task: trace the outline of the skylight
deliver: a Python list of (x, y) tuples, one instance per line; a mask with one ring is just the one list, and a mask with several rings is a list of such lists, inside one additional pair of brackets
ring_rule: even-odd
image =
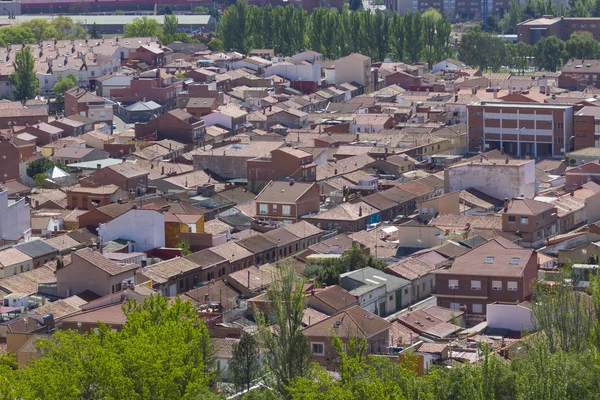
[(487, 256), (485, 260), (486, 265), (487, 264), (489, 264), (493, 263), (494, 259), (494, 257), (492, 256)]
[(511, 257), (510, 264), (512, 265), (516, 265), (518, 264), (520, 259), (517, 257), (513, 257), (512, 259)]

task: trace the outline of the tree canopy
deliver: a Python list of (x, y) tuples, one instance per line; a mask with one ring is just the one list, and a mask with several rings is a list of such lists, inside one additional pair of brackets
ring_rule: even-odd
[(57, 331), (51, 338), (38, 340), (37, 345), (42, 354), (41, 358), (30, 362), (29, 366), (16, 370), (4, 366), (10, 359), (0, 357), (0, 380), (2, 384), (1, 399), (123, 399), (209, 399), (218, 398), (209, 389), (211, 374), (206, 369), (208, 331), (204, 322), (199, 319), (192, 304), (178, 298), (170, 304), (166, 298), (156, 294), (142, 304), (127, 303), (124, 307), (128, 320), (121, 332), (114, 332), (108, 327), (100, 325), (98, 333), (90, 332), (81, 335), (75, 331)]
[(76, 86), (78, 81), (78, 77), (75, 74), (71, 73), (65, 76), (60, 75), (57, 80), (53, 86), (53, 92), (56, 97), (56, 101), (61, 104), (64, 103), (64, 92)]
[(15, 100), (25, 100), (34, 98), (37, 94), (39, 90), (39, 83), (35, 71), (35, 60), (29, 47), (25, 46), (20, 50), (16, 52), (13, 64), (14, 71), (8, 76), (13, 89), (13, 96)]

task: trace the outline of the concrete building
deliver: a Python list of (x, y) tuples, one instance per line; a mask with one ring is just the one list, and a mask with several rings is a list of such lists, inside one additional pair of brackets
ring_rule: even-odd
[(353, 53), (335, 61), (335, 83), (338, 84), (353, 82), (357, 83), (365, 88), (370, 88), (371, 84), (371, 59), (368, 57), (357, 53)]
[(4, 241), (16, 241), (22, 238), (29, 241), (31, 234), (31, 212), (30, 207), (26, 199), (22, 198), (13, 202), (9, 202), (7, 189), (0, 192), (0, 243)]
[(533, 198), (535, 194), (535, 160), (489, 160), (481, 157), (473, 161), (465, 161), (449, 167), (444, 170), (445, 184), (444, 189), (446, 193), (473, 188), (490, 196), (497, 199), (511, 199), (517, 197)]
[(510, 155), (521, 157), (527, 156), (536, 157), (563, 157), (565, 153), (572, 149), (589, 147), (589, 143), (575, 136), (574, 127), (574, 110), (572, 105), (531, 103), (489, 102), (475, 102), (468, 106), (467, 130), (469, 151), (473, 152), (499, 149)]
[(153, 210), (132, 209), (109, 222), (100, 225), (98, 231), (101, 243), (105, 243), (112, 240), (121, 239), (131, 242), (130, 248), (130, 252), (142, 252), (165, 246), (165, 215)]

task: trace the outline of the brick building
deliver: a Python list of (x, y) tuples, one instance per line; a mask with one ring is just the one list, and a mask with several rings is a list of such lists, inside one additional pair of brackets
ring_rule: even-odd
[(517, 34), (518, 40), (526, 43), (530, 45), (534, 45), (542, 38), (554, 36), (563, 41), (568, 40), (573, 33), (581, 31), (591, 33), (595, 38), (600, 38), (600, 18), (580, 18), (544, 16), (542, 18), (526, 20), (517, 25)]
[(0, 183), (5, 183), (10, 180), (20, 180), (19, 172), (20, 152), (16, 145), (2, 136), (0, 136)]
[(158, 140), (171, 139), (185, 144), (202, 141), (205, 134), (205, 130), (204, 121), (200, 118), (194, 116), (182, 110), (175, 109), (145, 123), (137, 123), (135, 126), (135, 133), (137, 138), (153, 137)]
[(290, 178), (307, 182), (314, 182), (316, 179), (316, 166), (313, 161), (313, 155), (303, 150), (286, 147), (273, 150), (270, 157), (259, 157), (247, 161), (247, 176), (251, 190), (255, 190), (261, 187), (268, 182), (275, 179)]
[(501, 237), (497, 237), (456, 258), (454, 262), (450, 268), (436, 271), (436, 291), (437, 305), (455, 310), (462, 310), (468, 314), (485, 315), (487, 304), (495, 302), (505, 302), (514, 303), (518, 301), (522, 302), (529, 299), (531, 294), (530, 286), (537, 273), (537, 254), (535, 250), (523, 248)]
[(256, 197), (256, 209), (257, 217), (262, 219), (277, 220), (290, 223), (297, 222), (299, 218), (305, 215), (319, 212), (319, 186), (315, 183), (308, 183), (296, 182), (292, 181), (270, 181)]
[[(574, 130), (574, 109), (572, 105), (556, 104), (524, 103), (502, 102), (489, 102), (481, 101), (467, 106), (468, 116), (467, 122), (468, 142), (469, 151), (473, 152), (499, 149), (510, 155), (521, 157), (527, 156), (538, 157), (561, 157), (571, 149), (590, 147), (589, 140), (594, 141), (593, 135), (577, 136)], [(586, 125), (585, 131), (589, 130)]]

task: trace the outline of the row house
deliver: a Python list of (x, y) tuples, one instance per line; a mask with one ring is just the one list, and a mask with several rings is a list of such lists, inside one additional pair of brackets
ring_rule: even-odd
[(320, 201), (319, 198), (319, 186), (315, 183), (306, 183), (291, 181), (272, 181), (266, 185), (260, 193), (255, 197), (256, 205), (256, 212), (257, 218), (275, 221), (279, 221), (287, 224), (298, 222), (299, 218), (305, 215), (319, 212)]

